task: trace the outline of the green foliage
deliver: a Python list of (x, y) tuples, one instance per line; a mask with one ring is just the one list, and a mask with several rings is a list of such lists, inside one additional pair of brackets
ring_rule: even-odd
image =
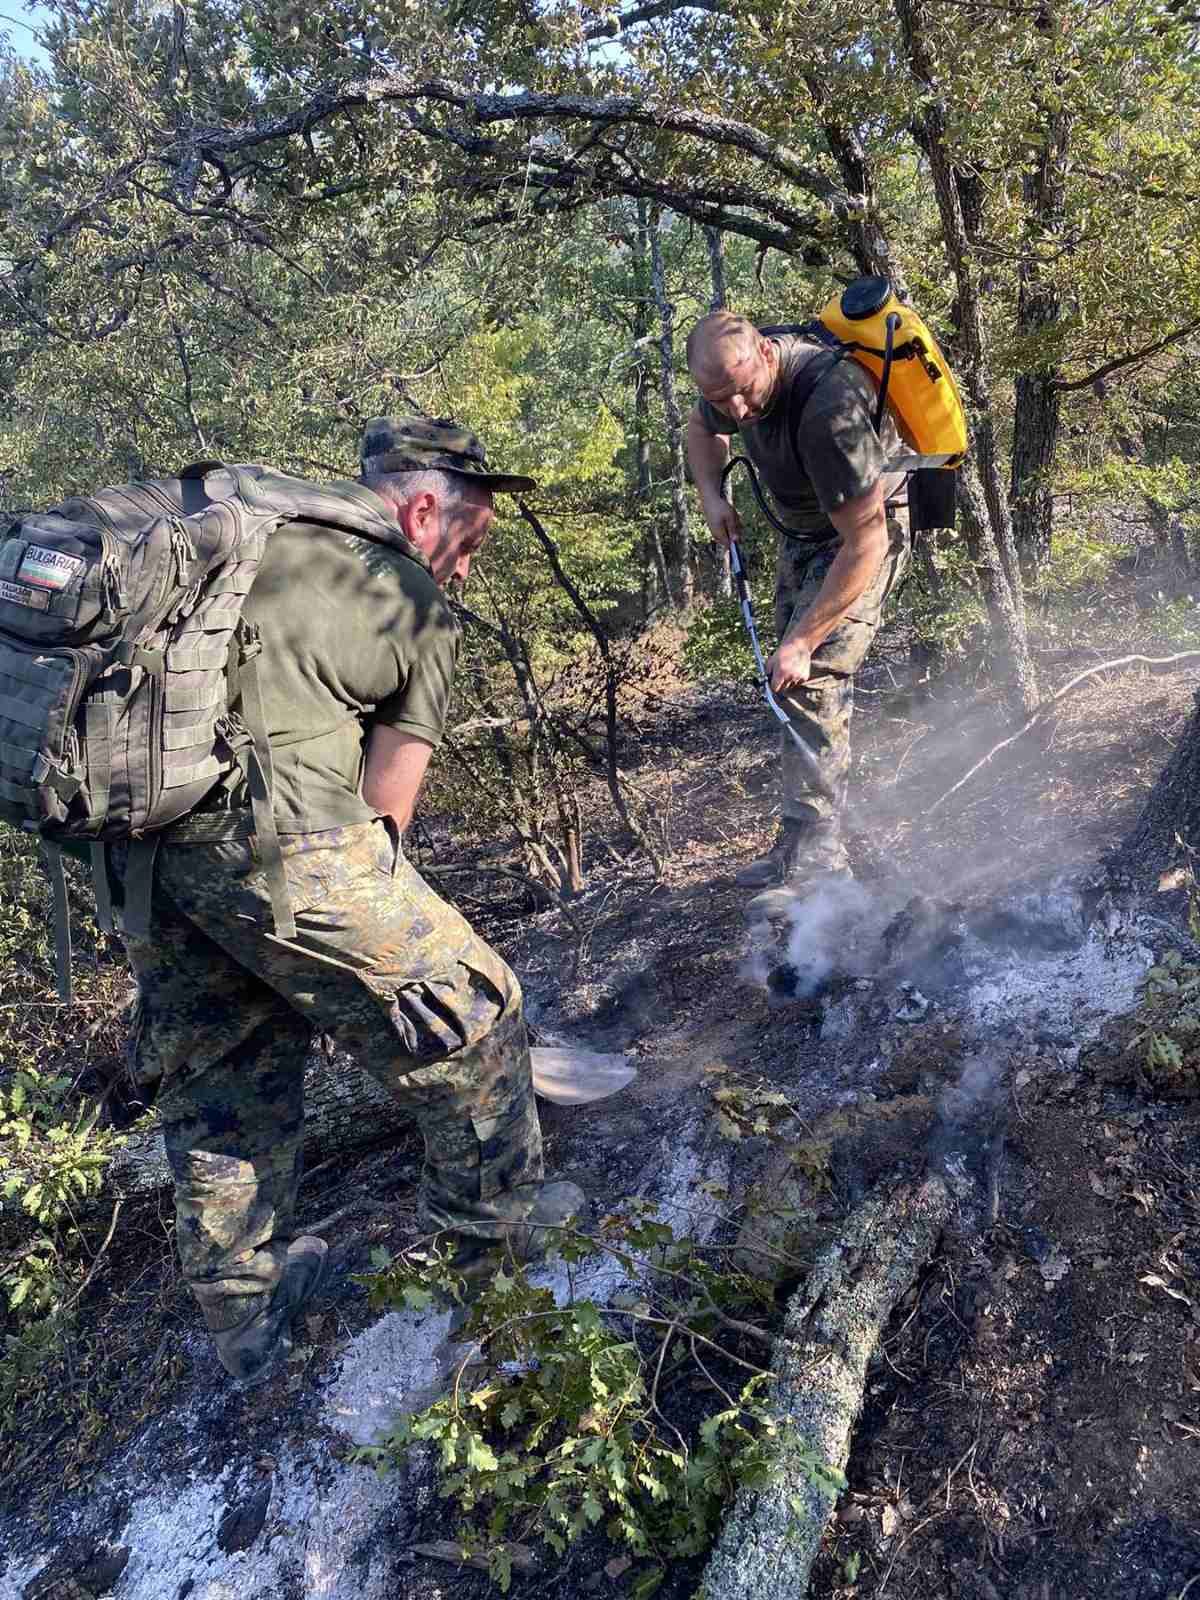
[(0, 1331), (0, 1415), (18, 1394), (31, 1406), (34, 1381), (63, 1344), (63, 1336), (96, 1244), (84, 1212), (94, 1210), (104, 1171), (120, 1138), (97, 1125), (96, 1109), (81, 1099), (76, 1084), (88, 1063), (121, 1041), (120, 1000), (125, 982), (87, 910), (91, 895), (72, 862), (68, 866), (78, 943), (77, 998), (74, 1007), (62, 1007), (54, 997), (48, 887), (33, 838), (0, 824), (0, 894), (5, 908), (0, 923), (0, 967), (5, 975), (0, 1001)]
[[(607, 1306), (585, 1298), (558, 1305), (551, 1290), (535, 1285), (522, 1267), (510, 1261), (471, 1302), (461, 1338), (467, 1351), (446, 1393), (357, 1457), (386, 1471), (419, 1443), (433, 1448), (442, 1495), (453, 1501), (464, 1518), (458, 1536), (466, 1549), (482, 1549), (500, 1589), (508, 1590), (510, 1544), (539, 1538), (557, 1553), (592, 1530), (601, 1530), (640, 1562), (630, 1594), (650, 1596), (672, 1563), (704, 1553), (719, 1527), (722, 1508), (738, 1486), (761, 1487), (772, 1475), (783, 1440), (767, 1399), (767, 1374), (745, 1358), (727, 1334), (733, 1312), (760, 1316), (771, 1295), (753, 1280), (706, 1261), (698, 1248), (636, 1206), (627, 1215), (606, 1218), (597, 1237), (564, 1234), (560, 1253), (573, 1266), (600, 1246), (647, 1285)], [(434, 1249), (411, 1250), (367, 1279), (373, 1306), (424, 1309), (436, 1299), (464, 1300), (464, 1287)], [(688, 1434), (663, 1411), (667, 1390), (684, 1379), (709, 1385), (721, 1403)], [(813, 1461), (808, 1468), (818, 1476), (827, 1470)]]
[[(688, 672), (696, 680), (756, 680), (757, 670), (751, 646), (745, 630), (738, 601), (732, 598), (726, 601), (716, 601), (695, 607), (689, 618), (682, 659)], [(755, 621), (761, 630), (763, 613), (758, 600), (769, 603), (769, 596), (761, 592), (755, 596)], [(764, 638), (760, 630), (760, 643), (766, 653), (772, 646), (771, 634)]]
[(38, 860), (36, 840), (0, 822), (0, 900), (5, 908), (0, 923), (0, 965), (12, 975), (41, 967), (48, 978), (52, 970), (52, 949), (49, 884)]
[(1178, 645), (1182, 649), (1200, 646), (1200, 602), (1193, 594), (1170, 596), (1160, 590), (1154, 596), (1153, 619), (1155, 634), (1166, 643)]
[(0, 1232), (15, 1237), (0, 1267), (0, 1287), (18, 1324), (54, 1314), (62, 1308), (71, 1282), (70, 1256), (76, 1251), (81, 1235), (76, 1216), (78, 1205), (98, 1195), (105, 1168), (121, 1138), (96, 1127), (96, 1110), (71, 1104), (67, 1079), (48, 1077), (31, 1066), (17, 1071), (0, 1087)]
[(905, 584), (897, 607), (912, 627), (916, 638), (941, 656), (952, 658), (960, 655), (977, 643), (986, 628), (986, 611), (966, 544), (961, 540), (932, 539), (926, 536), (924, 544), (933, 573), (932, 579), (917, 567)]
[(1050, 556), (1039, 568), (1032, 592), (1040, 600), (1054, 599), (1066, 603), (1096, 592), (1110, 580), (1116, 563), (1129, 553), (1129, 546), (1113, 540), (1098, 538), (1084, 529), (1067, 523), (1057, 526)]

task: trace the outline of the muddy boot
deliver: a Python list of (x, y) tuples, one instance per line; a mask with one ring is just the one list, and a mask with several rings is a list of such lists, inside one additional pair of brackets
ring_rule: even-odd
[(529, 1213), (521, 1222), (511, 1224), (502, 1238), (467, 1236), (458, 1244), (452, 1263), (453, 1270), (474, 1284), (483, 1285), (509, 1258), (524, 1265), (537, 1261), (554, 1248), (563, 1231), (579, 1225), (587, 1217), (588, 1203), (583, 1190), (569, 1181), (555, 1180), (537, 1184), (537, 1197)]
[(744, 908), (745, 919), (751, 923), (786, 919), (799, 901), (823, 883), (848, 880), (853, 876), (838, 824), (835, 819), (819, 819), (802, 826), (797, 843), (791, 854), (788, 874), (777, 885), (753, 897)]
[(792, 875), (811, 824), (784, 818), (775, 842), (766, 855), (750, 862), (733, 876), (738, 887), (751, 888), (764, 888), (781, 885)]
[(316, 1236), (300, 1236), (289, 1244), (283, 1273), (267, 1304), (231, 1328), (212, 1334), (222, 1366), (245, 1388), (257, 1385), (283, 1370), (292, 1347), (292, 1323), (325, 1282), (328, 1264), (328, 1244)]

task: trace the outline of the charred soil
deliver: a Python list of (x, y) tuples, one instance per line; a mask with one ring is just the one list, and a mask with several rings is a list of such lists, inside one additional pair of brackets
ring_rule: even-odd
[[(456, 876), (454, 893), (522, 974), (533, 1025), (547, 1040), (628, 1051), (640, 1070), (632, 1088), (596, 1106), (545, 1108), (548, 1165), (583, 1184), (602, 1212), (635, 1192), (720, 1245), (733, 1245), (779, 1141), (722, 1133), (713, 1089), (732, 1082), (780, 1089), (810, 1133), (843, 1116), (813, 1176), (818, 1228), (832, 1226), (885, 1167), (930, 1159), (932, 1131), (969, 1064), (984, 1062), (988, 1087), (976, 1194), (893, 1322), (872, 1368), (845, 1495), (811, 1591), (816, 1596), (1037, 1600), (1178, 1600), (1200, 1571), (1200, 1110), (1091, 1070), (1085, 1046), (1112, 1015), (1134, 1009), (1139, 973), (1177, 938), (1086, 873), (1123, 838), (1191, 709), (1190, 681), (1133, 670), (1089, 686), (940, 810), (931, 806), (1006, 729), (969, 683), (921, 684), (897, 640), (864, 673), (856, 729), (854, 847), (871, 906), (815, 993), (788, 996), (747, 979), (748, 935), (734, 874), (774, 833), (774, 738), (752, 690), (730, 688), (633, 696), (623, 761), (666, 859), (661, 875), (596, 828), (587, 887), (564, 912), (496, 898), (495, 878)], [(122, 1233), (80, 1307), (102, 1333), (115, 1295), (145, 1308), (146, 1372), (120, 1347), (130, 1382), (93, 1397), (93, 1438), (26, 1439), (10, 1454), (9, 1513), (38, 1515), (47, 1530), (89, 1527), (87, 1559), (123, 1526), (119, 1501), (89, 1519), (79, 1504), (132, 1415), (146, 1460), (178, 1459), (181, 1484), (203, 1458), (231, 1468), (232, 1539), (250, 1538), (260, 1485), (281, 1447), (303, 1448), (348, 1342), (370, 1319), (349, 1274), (411, 1238), (418, 1152), (414, 1144), (310, 1171), (300, 1222), (337, 1240), (341, 1276), (308, 1327), (303, 1356), (275, 1394), (215, 1397), (203, 1425), (170, 1419), (172, 1397), (218, 1378), (169, 1261), (169, 1223), (150, 1207), (137, 1213), (143, 1242)], [(615, 1548), (593, 1539), (512, 1583), (520, 1600), (622, 1594), (630, 1581)], [(395, 1549), (446, 1537), (450, 1519), (424, 1471), (399, 1481), (389, 1534)], [(415, 1554), (402, 1568), (409, 1600), (480, 1597), (493, 1591), (485, 1576)], [(1043, 666), (1056, 683), (1094, 658), (1061, 650)], [(700, 1581), (698, 1567), (672, 1572), (662, 1593), (684, 1600)], [(702, 1417), (710, 1396), (681, 1394), (677, 1414), (684, 1427)], [(296, 1530), (295, 1595), (306, 1595), (301, 1530)], [(876, 1131), (889, 1104), (891, 1135)]]

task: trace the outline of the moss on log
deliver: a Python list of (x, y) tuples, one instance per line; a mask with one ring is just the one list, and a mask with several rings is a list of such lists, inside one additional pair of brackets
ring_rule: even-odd
[(780, 1466), (769, 1488), (740, 1494), (707, 1567), (700, 1593), (704, 1600), (804, 1600), (812, 1566), (839, 1493), (838, 1484), (848, 1458), (852, 1429), (860, 1411), (868, 1362), (892, 1310), (932, 1253), (952, 1208), (946, 1183), (933, 1175), (875, 1191), (850, 1217), (836, 1239), (823, 1251), (807, 1281), (792, 1297), (773, 1356), (773, 1404), (784, 1433)]

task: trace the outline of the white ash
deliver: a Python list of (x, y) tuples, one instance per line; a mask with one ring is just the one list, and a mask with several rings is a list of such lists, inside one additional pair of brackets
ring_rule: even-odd
[(1120, 937), (1109, 937), (1094, 927), (1078, 947), (1058, 954), (999, 955), (989, 950), (987, 968), (970, 985), (964, 1001), (967, 1014), (980, 1036), (1022, 1034), (1032, 1038), (1044, 1033), (1048, 1041), (1058, 1045), (1065, 1063), (1074, 1064), (1081, 1047), (1096, 1037), (1107, 1019), (1132, 1010), (1153, 955), (1137, 925)]

